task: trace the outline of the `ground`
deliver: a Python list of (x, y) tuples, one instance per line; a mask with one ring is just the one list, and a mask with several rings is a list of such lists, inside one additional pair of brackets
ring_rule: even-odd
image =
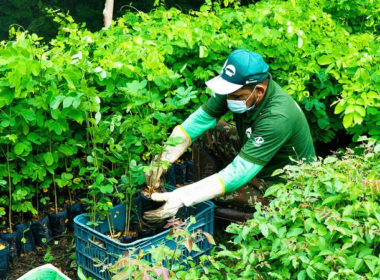
[(51, 263), (66, 275), (73, 280), (77, 280), (76, 271), (77, 273), (75, 260), (71, 259), (75, 254), (75, 246), (74, 233), (70, 232), (57, 239), (54, 240), (52, 245), (50, 246), (51, 250), (47, 249), (50, 247), (37, 247), (36, 251), (25, 254), (22, 254), (16, 264), (10, 268), (9, 276), (9, 280), (15, 280), (32, 269), (47, 263)]

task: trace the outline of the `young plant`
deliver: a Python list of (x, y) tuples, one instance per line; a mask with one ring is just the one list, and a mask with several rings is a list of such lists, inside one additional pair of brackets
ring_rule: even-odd
[[(216, 245), (213, 237), (208, 232), (200, 231), (190, 231), (190, 226), (196, 222), (195, 217), (191, 217), (185, 222), (175, 218), (168, 221), (164, 228), (171, 228), (167, 239), (174, 243), (174, 248), (163, 243), (157, 246), (153, 246), (145, 252), (141, 251), (136, 251), (126, 252), (124, 256), (120, 257), (114, 265), (105, 266), (104, 269), (108, 269), (113, 275), (112, 280), (131, 279), (169, 279), (173, 278), (178, 279), (176, 273), (186, 270), (190, 267), (194, 269), (202, 267), (202, 264), (196, 265), (191, 256), (187, 257), (184, 256), (185, 249), (188, 253), (200, 251), (197, 243), (205, 239), (211, 244)], [(145, 259), (149, 256), (152, 261), (150, 262)]]
[[(183, 139), (176, 137), (173, 138), (169, 137), (169, 128), (173, 128), (175, 124), (178, 124), (179, 119), (175, 117), (173, 113), (154, 112), (151, 117), (149, 117), (150, 122), (142, 133), (146, 138), (146, 143), (147, 151), (144, 156), (145, 158), (149, 159), (149, 164), (144, 169), (145, 172), (149, 171), (153, 173), (156, 170), (161, 168), (161, 169), (165, 170), (169, 167), (170, 163), (161, 159), (162, 155), (165, 151), (165, 147), (170, 146), (174, 146), (180, 143)], [(157, 180), (162, 179), (154, 176), (152, 176), (150, 182), (148, 182), (146, 193), (149, 198), (152, 193), (160, 191), (161, 187)]]

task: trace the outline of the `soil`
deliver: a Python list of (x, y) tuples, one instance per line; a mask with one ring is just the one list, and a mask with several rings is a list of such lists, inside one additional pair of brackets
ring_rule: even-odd
[(120, 241), (118, 240), (122, 237), (135, 237), (137, 236), (137, 232), (133, 231), (130, 231), (126, 234), (124, 234), (124, 231), (120, 231), (115, 233), (111, 236), (111, 234), (110, 233), (106, 233), (105, 235), (116, 241)]
[(10, 267), (9, 275), (9, 280), (15, 280), (23, 275), (32, 269), (45, 264), (50, 263), (56, 267), (66, 275), (73, 280), (77, 280), (77, 273), (76, 262), (72, 258), (75, 254), (75, 246), (74, 233), (71, 232), (66, 234), (59, 238), (54, 238), (53, 245), (50, 246), (51, 250), (50, 255), (54, 258), (48, 262), (44, 262), (44, 257), (47, 251), (47, 247), (37, 247), (36, 251), (21, 255), (16, 264)]

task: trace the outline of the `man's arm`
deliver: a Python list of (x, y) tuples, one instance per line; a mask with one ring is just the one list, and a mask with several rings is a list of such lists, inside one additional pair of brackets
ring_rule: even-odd
[(192, 142), (195, 140), (206, 131), (211, 128), (215, 127), (217, 123), (217, 119), (213, 117), (212, 117), (208, 114), (200, 107), (185, 120), (181, 125), (181, 127), (185, 130), (187, 134), (190, 138)]
[(144, 213), (144, 218), (149, 221), (156, 222), (175, 215), (181, 206), (191, 206), (204, 201), (215, 198), (222, 195), (226, 192), (232, 192), (245, 184), (249, 181), (261, 170), (263, 166), (247, 161), (238, 156), (227, 167), (218, 173), (212, 175), (197, 182), (177, 189), (171, 192), (161, 193), (156, 193), (152, 194), (152, 199), (158, 201), (165, 201), (166, 203), (161, 207), (156, 210), (150, 211)]
[(232, 192), (236, 190), (247, 183), (255, 177), (259, 173), (263, 166), (255, 163), (253, 163), (244, 159), (238, 155), (230, 164), (218, 173), (224, 184), (226, 193)]

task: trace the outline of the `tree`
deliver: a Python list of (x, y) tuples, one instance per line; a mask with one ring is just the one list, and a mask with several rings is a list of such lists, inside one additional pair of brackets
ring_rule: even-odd
[(103, 11), (104, 19), (104, 27), (108, 28), (111, 25), (112, 21), (113, 12), (114, 0), (106, 0), (105, 3), (105, 7)]

